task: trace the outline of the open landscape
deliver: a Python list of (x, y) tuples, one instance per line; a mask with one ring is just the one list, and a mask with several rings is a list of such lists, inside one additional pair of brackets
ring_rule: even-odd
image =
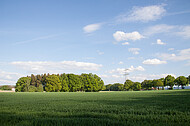
[(57, 92), (45, 93), (41, 92), (31, 93), (0, 93), (0, 122), (1, 126), (8, 125), (22, 126), (39, 125), (45, 125), (43, 126), (52, 125), (95, 125), (93, 126), (102, 125), (170, 125), (174, 126), (185, 125), (190, 125), (190, 100), (189, 98), (190, 94), (190, 90), (162, 90), (160, 91), (133, 91), (125, 92), (127, 91), (99, 92), (62, 92), (64, 93)]

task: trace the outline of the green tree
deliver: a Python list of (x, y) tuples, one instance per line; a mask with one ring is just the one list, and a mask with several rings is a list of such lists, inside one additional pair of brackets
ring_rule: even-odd
[(43, 86), (41, 83), (37, 88), (37, 92), (43, 92), (44, 91)]
[(48, 92), (59, 92), (61, 89), (61, 83), (59, 79), (60, 78), (55, 75), (48, 75), (50, 76), (46, 77), (46, 83), (45, 90)]
[(137, 90), (141, 90), (141, 83), (139, 82), (134, 82), (133, 85), (133, 89), (137, 91)]
[(127, 79), (124, 84), (124, 90), (134, 90), (133, 83), (132, 81)]
[(116, 84), (111, 85), (110, 90), (113, 91), (123, 91), (124, 89), (124, 85), (119, 83), (114, 83)]
[(107, 91), (110, 91), (112, 84), (109, 84), (105, 86)]
[(160, 79), (156, 79), (152, 81), (153, 87), (160, 89), (158, 88), (161, 87), (164, 85), (162, 81)]
[(175, 77), (174, 77), (170, 75), (169, 74), (166, 78), (165, 76), (164, 82), (164, 86), (170, 86), (170, 87), (172, 90), (175, 83), (174, 80), (175, 82)]
[(68, 83), (69, 83), (67, 75), (65, 73), (60, 75), (59, 76), (61, 83), (62, 88), (61, 89), (62, 92), (68, 92), (69, 90), (69, 88)]
[(37, 90), (37, 88), (35, 86), (31, 85), (28, 87), (28, 92), (36, 92)]
[(27, 77), (23, 77), (19, 78), (18, 82), (17, 80), (15, 91), (18, 92), (20, 92), (29, 91), (27, 90), (29, 85), (30, 85), (31, 78)]
[(177, 84), (177, 85), (182, 87), (183, 90), (184, 88), (184, 86), (188, 85), (188, 79), (187, 78), (183, 76), (180, 76), (176, 78), (175, 81)]
[(144, 80), (141, 84), (142, 88), (147, 90), (151, 90), (153, 86), (152, 84), (152, 80)]

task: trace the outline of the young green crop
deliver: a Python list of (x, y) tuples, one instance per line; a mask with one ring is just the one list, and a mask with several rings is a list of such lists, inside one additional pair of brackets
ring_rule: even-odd
[(92, 93), (88, 92), (62, 93), (41, 93), (38, 92), (34, 93), (0, 93), (0, 125), (15, 125), (19, 126), (42, 125), (46, 126), (49, 125), (82, 125), (95, 125), (93, 126), (102, 125), (173, 125), (190, 125), (190, 102), (189, 98), (190, 94), (190, 90), (174, 90), (172, 91), (167, 90), (163, 91), (148, 91), (126, 92), (97, 92)]

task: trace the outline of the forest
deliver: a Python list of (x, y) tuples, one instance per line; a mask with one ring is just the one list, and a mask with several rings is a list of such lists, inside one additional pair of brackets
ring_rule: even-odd
[(179, 87), (180, 85), (184, 90), (184, 86), (188, 85), (190, 81), (190, 74), (188, 77), (182, 76), (180, 76), (176, 78), (174, 76), (170, 75), (169, 75), (164, 78), (157, 79), (151, 80), (144, 80), (144, 81), (140, 83), (141, 82), (134, 82), (128, 79), (126, 80), (124, 84), (117, 83), (113, 84), (109, 84), (105, 86), (105, 90), (108, 91), (131, 91), (135, 90), (133, 91), (146, 90), (157, 90), (162, 89), (163, 91), (165, 86), (166, 88), (166, 85), (169, 89), (173, 90), (173, 86), (176, 85)]
[(176, 78), (174, 76), (170, 75), (169, 75), (164, 78), (157, 79), (151, 80), (145, 80), (142, 82), (134, 82), (128, 79), (126, 80), (124, 84), (117, 83), (105, 85), (103, 81), (100, 77), (95, 74), (90, 73), (88, 74), (74, 75), (76, 74), (68, 74), (62, 73), (64, 74), (59, 74), (55, 75), (55, 74), (50, 75), (50, 74), (35, 75), (31, 74), (31, 76), (23, 77), (20, 78), (17, 82), (15, 91), (18, 92), (44, 92), (42, 91), (51, 92), (79, 92), (77, 91), (84, 92), (88, 92), (109, 91), (129, 91), (150, 90), (157, 90), (161, 89), (164, 90), (164, 87), (168, 86), (167, 87), (172, 90), (174, 85), (177, 85), (182, 87), (183, 90), (184, 86), (188, 85), (190, 81), (190, 76), (186, 77), (184, 76), (180, 76)]
[(15, 91), (18, 92), (41, 92), (45, 91), (48, 92), (75, 92), (79, 91), (84, 92), (96, 92), (102, 90), (104, 86), (104, 83), (102, 79), (95, 74), (90, 74), (92, 73), (86, 74), (77, 75), (73, 74), (68, 74), (62, 73), (64, 74), (59, 74), (55, 75), (55, 74), (50, 75), (50, 74), (35, 75), (31, 74), (31, 76), (23, 77), (19, 78), (18, 82), (17, 80)]

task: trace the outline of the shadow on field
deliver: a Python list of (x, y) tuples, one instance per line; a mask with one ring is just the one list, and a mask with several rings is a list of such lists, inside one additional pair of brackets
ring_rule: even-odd
[[(78, 99), (71, 98), (70, 102), (75, 103), (76, 108), (66, 108), (66, 111), (59, 109), (51, 112), (47, 111), (35, 112), (31, 113), (27, 112), (23, 113), (22, 112), (18, 113), (6, 112), (0, 112), (0, 125), (30, 126), (34, 125), (39, 126), (46, 126), (55, 125), (60, 126), (64, 125), (75, 126), (75, 125), (80, 126), (95, 126), (99, 125), (110, 126), (118, 125), (122, 126), (129, 125), (170, 125), (174, 126), (183, 125), (190, 125), (190, 100), (189, 98), (190, 94), (190, 90), (186, 90), (184, 91), (153, 91), (147, 92), (149, 95), (147, 96), (145, 92), (141, 91), (137, 92), (122, 93), (118, 96), (114, 95), (110, 95), (102, 98), (102, 95), (97, 93), (99, 97), (93, 99), (93, 96), (89, 96), (88, 98), (84, 98)], [(58, 102), (55, 98), (53, 102)], [(133, 95), (138, 94), (137, 97)], [(111, 99), (110, 96), (114, 96)]]

